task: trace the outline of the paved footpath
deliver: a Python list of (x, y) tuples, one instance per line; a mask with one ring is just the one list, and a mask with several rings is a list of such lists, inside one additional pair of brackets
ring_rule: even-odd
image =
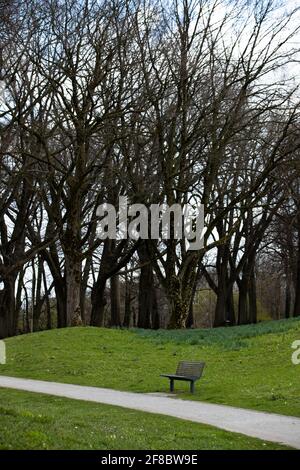
[(229, 431), (243, 434), (264, 440), (283, 444), (300, 449), (300, 418), (262, 412), (208, 403), (178, 399), (162, 394), (152, 394), (125, 392), (102, 388), (18, 378), (4, 376), (0, 376), (0, 387), (9, 388), (52, 395), (118, 406), (158, 414), (171, 416), (195, 422), (211, 425)]

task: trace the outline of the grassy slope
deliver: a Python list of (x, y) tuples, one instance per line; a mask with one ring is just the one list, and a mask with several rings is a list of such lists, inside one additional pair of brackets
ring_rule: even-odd
[(169, 331), (134, 331), (101, 329), (88, 327), (54, 330), (6, 339), (8, 364), (0, 367), (0, 374), (70, 383), (74, 383), (140, 392), (148, 392), (167, 391), (168, 381), (159, 377), (160, 373), (173, 371), (179, 359), (204, 359), (207, 364), (205, 375), (197, 385), (195, 396), (188, 394), (188, 384), (176, 382), (179, 397), (207, 401), (292, 415), (300, 416), (300, 383), (299, 379), (300, 365), (296, 366), (291, 363), (291, 345), (293, 341), (300, 338), (300, 319), (276, 322), (265, 322), (260, 325), (211, 330)]
[(233, 449), (288, 449), (286, 447), (240, 435), (231, 433), (211, 427), (164, 416), (144, 413), (110, 406), (16, 391), (0, 389), (0, 413), (1, 417), (0, 438), (0, 449), (121, 449), (196, 449), (200, 450)]

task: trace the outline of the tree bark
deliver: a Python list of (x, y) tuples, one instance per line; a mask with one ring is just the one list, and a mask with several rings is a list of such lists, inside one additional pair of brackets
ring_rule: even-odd
[[(42, 265), (42, 261), (39, 257), (38, 264), (38, 268), (36, 280), (36, 285), (33, 308), (33, 331), (38, 331), (39, 329), (39, 324), (42, 311), (42, 308), (44, 300), (43, 300), (41, 295), (42, 277), (42, 271), (43, 267)], [(33, 262), (34, 264), (34, 259)]]
[(121, 311), (120, 302), (120, 285), (119, 276), (116, 274), (111, 277), (110, 282), (110, 292), (111, 310), (111, 314), (110, 325), (113, 326), (121, 326), (121, 314), (120, 309)]
[(193, 296), (194, 285), (197, 280), (197, 272), (198, 258), (193, 252), (191, 257), (184, 267), (179, 275), (174, 274), (174, 268), (172, 265), (173, 274), (167, 275), (168, 281), (164, 286), (169, 305), (170, 317), (168, 328), (171, 329), (176, 329), (185, 328), (189, 314), (190, 306)]
[(105, 290), (106, 286), (106, 279), (98, 278), (97, 282), (94, 284), (91, 295), (92, 310), (91, 311), (91, 318), (90, 322), (91, 326), (104, 327), (104, 317), (105, 309), (107, 302)]
[(285, 317), (286, 319), (290, 318), (291, 308), (291, 295), (290, 280), (286, 274), (286, 278), (285, 295)]
[(128, 328), (129, 328), (131, 320), (131, 298), (130, 289), (129, 289), (127, 277), (126, 276), (125, 285), (125, 310), (124, 314), (123, 327)]
[(249, 301), (249, 321), (252, 325), (253, 324), (257, 323), (257, 300), (256, 283), (255, 270), (255, 266), (254, 261), (251, 268), (251, 271), (249, 283), (249, 289), (248, 293)]
[(157, 300), (157, 295), (155, 287), (154, 289), (154, 293), (151, 318), (151, 323), (152, 329), (156, 329), (155, 330), (160, 328), (160, 318)]
[[(226, 321), (228, 325), (232, 326), (236, 324), (235, 312), (234, 299), (233, 291), (233, 287), (232, 283), (231, 285), (228, 284), (227, 287), (226, 307)], [(227, 280), (227, 284), (229, 281), (230, 280)]]
[(141, 265), (139, 281), (139, 299), (138, 328), (143, 328), (147, 329), (152, 328), (159, 328), (159, 318), (157, 308), (157, 301), (154, 276), (152, 267), (145, 243), (142, 243), (138, 249), (139, 258)]
[(235, 325), (235, 317), (233, 297), (233, 283), (229, 280), (228, 269), (229, 247), (226, 245), (221, 245), (218, 249), (217, 264), (217, 268), (218, 282), (216, 294), (217, 294), (217, 300), (215, 310), (214, 327), (219, 327), (227, 325)]
[[(62, 274), (60, 264), (59, 258), (56, 245), (54, 244), (49, 247), (49, 250), (45, 250), (41, 252), (41, 254), (48, 265), (53, 279), (53, 283), (55, 294), (56, 301), (57, 319), (57, 328), (63, 328), (67, 326), (67, 313), (66, 290), (66, 280), (64, 275)], [(44, 284), (47, 283), (44, 278)]]
[(47, 280), (45, 270), (44, 268), (43, 271), (43, 283), (45, 295), (46, 308), (47, 328), (48, 330), (52, 329), (52, 325), (51, 308), (50, 300), (49, 296), (51, 291), (51, 287), (48, 291)]
[(194, 316), (193, 299), (190, 303), (189, 311), (186, 323), (186, 328), (192, 328), (194, 324)]
[(3, 279), (4, 288), (0, 292), (0, 339), (8, 337), (13, 336), (17, 333), (17, 318), (15, 304), (15, 286), (16, 276), (10, 276)]
[(82, 324), (80, 303), (81, 301), (81, 262), (76, 258), (68, 254), (65, 258), (65, 267), (66, 289), (66, 326), (76, 326)]
[(56, 298), (57, 318), (57, 327), (59, 328), (63, 328), (67, 326), (66, 315), (67, 310), (66, 297), (66, 291), (65, 286), (59, 283), (57, 283), (57, 280), (54, 280), (54, 286)]
[(92, 302), (91, 318), (90, 322), (91, 326), (104, 327), (104, 320), (105, 308), (107, 304), (106, 293), (106, 284), (109, 277), (109, 272), (111, 268), (111, 256), (112, 246), (114, 241), (107, 239), (104, 242), (103, 249), (100, 266), (97, 279), (93, 286), (91, 293), (91, 304)]
[(300, 204), (298, 204), (297, 224), (298, 240), (297, 252), (296, 271), (296, 275), (295, 294), (295, 299), (293, 315), (295, 317), (300, 316)]
[(17, 283), (17, 289), (16, 296), (15, 305), (16, 315), (18, 319), (19, 317), (21, 312), (22, 306), (22, 291), (24, 279), (25, 270), (23, 268), (19, 273)]
[(170, 284), (167, 294), (170, 312), (170, 318), (168, 326), (168, 329), (181, 329), (186, 327), (186, 322), (189, 314), (190, 304), (192, 292), (192, 287), (189, 285), (183, 284), (181, 280), (174, 275)]
[(86, 299), (88, 282), (91, 268), (92, 264), (92, 256), (88, 256), (86, 260), (83, 272), (81, 287), (80, 298), (80, 302), (81, 316), (83, 324), (86, 324)]
[(242, 278), (239, 283), (239, 292), (238, 313), (238, 324), (240, 325), (249, 323), (248, 301), (248, 278), (243, 274)]

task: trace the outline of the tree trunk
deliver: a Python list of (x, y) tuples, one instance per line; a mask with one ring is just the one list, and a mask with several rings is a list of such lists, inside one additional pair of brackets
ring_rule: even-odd
[(160, 318), (157, 300), (157, 295), (155, 287), (153, 290), (154, 292), (152, 308), (151, 321), (152, 330), (153, 329), (159, 329), (160, 327)]
[(242, 279), (238, 282), (239, 288), (239, 304), (238, 323), (239, 325), (243, 324), (256, 323), (257, 321), (257, 300), (256, 289), (255, 266), (255, 255), (249, 255), (242, 272)]
[(193, 286), (191, 299), (190, 304), (188, 317), (186, 323), (186, 328), (192, 328), (194, 325), (194, 320), (195, 322), (194, 315), (194, 301), (197, 288), (197, 285), (202, 271), (199, 264), (198, 269), (197, 267), (197, 272), (194, 284)]
[(297, 253), (296, 270), (296, 275), (295, 294), (295, 299), (293, 316), (295, 317), (300, 316), (300, 207), (298, 207), (297, 223), (298, 241)]
[(19, 318), (21, 312), (22, 306), (22, 289), (23, 287), (25, 270), (23, 268), (19, 273), (18, 277), (17, 286), (16, 298), (15, 302), (15, 306), (16, 314), (17, 318)]
[(111, 255), (112, 247), (115, 241), (107, 239), (104, 242), (103, 249), (100, 266), (96, 282), (94, 282), (91, 293), (91, 304), (92, 302), (91, 318), (90, 322), (91, 326), (104, 327), (104, 320), (105, 308), (107, 304), (106, 293), (106, 284), (109, 277), (109, 272), (111, 268)]
[(48, 294), (47, 292), (46, 297), (46, 310), (47, 326), (46, 325), (47, 330), (51, 330), (52, 328), (52, 322), (51, 311), (51, 307)]
[(111, 316), (110, 325), (113, 326), (121, 326), (120, 297), (120, 285), (119, 276), (116, 274), (111, 277), (110, 282), (110, 292), (111, 312)]
[(66, 289), (66, 326), (77, 326), (82, 324), (80, 303), (81, 299), (81, 262), (77, 259), (68, 255), (69, 256), (65, 256), (65, 267)]
[(0, 292), (0, 339), (8, 337), (13, 336), (17, 333), (17, 323), (18, 319), (16, 314), (15, 301), (15, 286), (16, 276), (11, 276), (3, 279), (4, 288)]
[(138, 328), (142, 328), (146, 329), (153, 328), (159, 328), (159, 318), (157, 308), (157, 300), (154, 275), (152, 266), (150, 262), (150, 258), (148, 254), (146, 243), (141, 243), (137, 251), (138, 251), (139, 260), (141, 265), (139, 281), (139, 289), (138, 304), (139, 308), (138, 313)]
[(25, 332), (29, 333), (30, 331), (30, 327), (29, 308), (29, 301), (27, 289), (25, 283), (23, 283), (23, 287), (25, 299), (25, 315), (24, 328), (23, 328)]
[(240, 325), (249, 323), (248, 306), (248, 278), (243, 274), (242, 278), (239, 283), (239, 293), (238, 314), (238, 324)]
[(124, 312), (123, 327), (128, 328), (130, 327), (131, 319), (131, 303), (134, 298), (132, 295), (131, 291), (132, 279), (129, 280), (127, 265), (125, 265), (125, 301)]
[(186, 323), (186, 328), (192, 328), (194, 324), (194, 316), (193, 299), (190, 303), (189, 311)]
[(189, 313), (190, 304), (192, 291), (191, 286), (183, 285), (181, 281), (174, 275), (170, 284), (167, 294), (170, 312), (170, 318), (168, 326), (169, 329), (181, 329), (186, 327), (186, 323)]
[[(34, 302), (33, 307), (33, 331), (38, 331), (40, 326), (39, 324), (40, 320), (41, 312), (42, 312), (43, 300), (41, 295), (42, 277), (42, 273), (43, 267), (42, 260), (43, 259), (39, 258), (38, 263), (38, 269), (37, 273), (35, 295), (33, 298)], [(33, 262), (34, 264), (34, 259)]]
[(59, 328), (63, 328), (67, 326), (66, 315), (67, 308), (66, 303), (66, 291), (65, 286), (59, 283), (58, 284), (56, 280), (54, 280), (54, 286), (56, 299), (57, 317), (57, 327)]
[(236, 322), (235, 318), (235, 314), (233, 292), (233, 285), (229, 283), (227, 268), (223, 266), (219, 273), (218, 277), (217, 300), (215, 310), (214, 327), (219, 327), (227, 325), (235, 325)]
[(81, 286), (80, 301), (81, 316), (83, 324), (86, 324), (86, 303), (87, 287), (91, 268), (92, 264), (92, 256), (88, 256), (86, 260), (83, 272), (82, 281)]
[(169, 329), (176, 329), (185, 328), (189, 314), (190, 307), (193, 296), (194, 286), (197, 280), (197, 270), (198, 260), (197, 256), (193, 256), (185, 267), (181, 272), (180, 276), (170, 274), (168, 283), (165, 287), (166, 296), (169, 304), (170, 318), (168, 326)]
[[(226, 321), (228, 325), (232, 326), (236, 324), (235, 311), (234, 300), (233, 289), (233, 285), (227, 285), (226, 305)], [(230, 280), (226, 281), (229, 282), (229, 281)]]
[(226, 292), (223, 286), (219, 286), (218, 289), (217, 300), (215, 309), (214, 322), (213, 326), (215, 327), (219, 327), (227, 325), (226, 324)]
[(285, 317), (286, 319), (290, 318), (291, 308), (291, 291), (290, 284), (290, 280), (287, 275), (286, 277), (285, 296)]
[(169, 304), (171, 315), (170, 320), (168, 325), (168, 329), (182, 329), (186, 327), (186, 322), (189, 312), (189, 303), (187, 303), (179, 296), (181, 295), (176, 294), (175, 297), (169, 298)]
[(94, 284), (91, 295), (91, 302), (92, 304), (90, 326), (104, 327), (104, 319), (105, 307), (107, 304), (105, 289), (106, 287), (106, 279), (100, 279), (98, 278), (97, 282)]
[[(67, 315), (66, 292), (66, 281), (65, 276), (62, 275), (59, 257), (56, 244), (54, 244), (49, 247), (49, 251), (45, 249), (41, 254), (44, 259), (47, 263), (51, 273), (53, 279), (53, 283), (55, 294), (56, 299), (57, 321), (57, 328), (63, 328), (67, 326)], [(44, 285), (46, 285), (47, 281), (44, 274)]]
[(233, 297), (233, 285), (229, 283), (228, 272), (228, 259), (229, 251), (228, 247), (223, 245), (218, 248), (217, 265), (218, 284), (217, 289), (217, 300), (215, 310), (214, 327), (219, 327), (227, 325), (235, 325), (235, 317)]
[(127, 275), (126, 277), (125, 282), (125, 310), (124, 314), (123, 327), (128, 328), (130, 327), (131, 317), (131, 295), (128, 283)]
[(248, 292), (249, 300), (249, 321), (252, 325), (253, 324), (257, 323), (257, 301), (256, 284), (255, 269), (255, 265), (253, 261), (252, 265), (250, 278), (249, 283), (249, 288)]

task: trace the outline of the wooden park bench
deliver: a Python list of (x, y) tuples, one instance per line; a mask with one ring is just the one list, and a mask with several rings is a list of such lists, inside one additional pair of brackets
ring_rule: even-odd
[(170, 392), (174, 392), (174, 380), (189, 381), (190, 383), (190, 392), (194, 394), (194, 383), (201, 378), (205, 364), (204, 362), (179, 361), (177, 368), (176, 374), (161, 374), (161, 377), (165, 377), (169, 378), (170, 382)]

